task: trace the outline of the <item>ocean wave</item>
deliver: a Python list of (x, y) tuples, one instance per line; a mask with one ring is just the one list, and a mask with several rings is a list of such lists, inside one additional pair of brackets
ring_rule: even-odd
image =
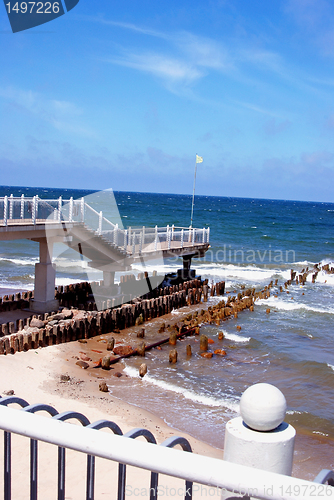
[(6, 258), (0, 258), (0, 261), (13, 263), (13, 264), (25, 266), (33, 266), (36, 265), (34, 264), (39, 262), (39, 258), (36, 258), (32, 257), (28, 259), (19, 259), (4, 257)]
[(328, 308), (324, 309), (322, 308), (309, 306), (305, 304), (295, 301), (290, 300), (289, 302), (280, 298), (276, 298), (271, 296), (267, 299), (261, 299), (256, 301), (256, 305), (263, 305), (270, 306), (283, 311), (304, 310), (317, 313), (326, 314), (334, 314), (334, 308)]
[(327, 366), (333, 370), (334, 372), (334, 365), (332, 365), (328, 363), (327, 362)]
[[(146, 374), (142, 381), (152, 385), (153, 385), (164, 390), (170, 391), (179, 394), (185, 398), (194, 402), (202, 404), (206, 406), (215, 407), (223, 407), (233, 411), (238, 412), (239, 404), (236, 402), (229, 400), (216, 399), (216, 398), (204, 395), (199, 394), (193, 391), (155, 378), (147, 374)], [(135, 378), (139, 378), (138, 370), (132, 367), (126, 365), (124, 372), (130, 377)]]
[(231, 341), (241, 343), (245, 343), (250, 341), (251, 339), (251, 337), (243, 337), (239, 335), (231, 333), (229, 333), (225, 331), (223, 331), (224, 335), (224, 338)]

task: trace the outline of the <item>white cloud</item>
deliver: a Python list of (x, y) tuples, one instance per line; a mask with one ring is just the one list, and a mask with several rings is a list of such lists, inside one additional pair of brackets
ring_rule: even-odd
[(25, 90), (9, 86), (5, 88), (0, 88), (0, 96), (9, 106), (13, 106), (20, 111), (34, 115), (46, 122), (58, 130), (64, 132), (68, 132), (84, 136), (94, 136), (94, 132), (88, 127), (84, 126), (81, 122), (83, 113), (82, 109), (75, 104), (68, 101), (49, 98), (40, 93), (29, 90)]
[(188, 85), (202, 76), (204, 75), (200, 70), (190, 63), (171, 57), (156, 53), (145, 53), (141, 54), (128, 54), (127, 58), (113, 59), (109, 59), (110, 62), (140, 70), (151, 74), (162, 79), (166, 82), (177, 82)]

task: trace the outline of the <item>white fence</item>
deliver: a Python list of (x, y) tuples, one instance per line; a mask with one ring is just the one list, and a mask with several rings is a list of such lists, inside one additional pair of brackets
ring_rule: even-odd
[(210, 228), (175, 227), (174, 225), (162, 227), (130, 227), (124, 230), (104, 216), (102, 211), (97, 211), (85, 202), (84, 198), (75, 200), (71, 197), (68, 201), (61, 198), (50, 200), (42, 199), (37, 196), (31, 198), (25, 197), (22, 193), (22, 197), (7, 196), (0, 198), (0, 220), (3, 226), (22, 223), (34, 225), (47, 220), (48, 223), (57, 222), (83, 223), (96, 234), (105, 238), (109, 243), (121, 248), (129, 255), (143, 252), (147, 247), (151, 252), (158, 249), (159, 244), (164, 244), (164, 249), (181, 248), (189, 246), (207, 245), (209, 242)]
[[(37, 470), (44, 475), (56, 473), (48, 463), (37, 468), (38, 442), (45, 442), (58, 446), (58, 500), (65, 499), (65, 450), (75, 450), (88, 456), (86, 479), (80, 470), (76, 472), (86, 484), (86, 500), (94, 500), (94, 476), (95, 456), (119, 463), (118, 487), (114, 484), (115, 496), (120, 500), (133, 496), (137, 485), (126, 485), (125, 467), (128, 465), (152, 471), (150, 482), (146, 489), (149, 495), (138, 494), (142, 498), (149, 498), (153, 500), (164, 497), (166, 493), (159, 495), (158, 474), (166, 475), (186, 481), (183, 489), (184, 493), (183, 498), (190, 500), (193, 496), (193, 491), (198, 491), (205, 486), (226, 495), (226, 491), (234, 492), (230, 497), (240, 494), (246, 499), (250, 497), (268, 500), (312, 500), (322, 498), (334, 498), (334, 488), (327, 484), (320, 484), (248, 467), (171, 448), (177, 441), (160, 445), (154, 444), (155, 440), (150, 439), (151, 433), (136, 429), (126, 435), (118, 435), (117, 426), (109, 422), (109, 427), (115, 434), (107, 434), (98, 430), (107, 424), (104, 420), (91, 425), (87, 418), (80, 414), (68, 412), (61, 414), (48, 405), (38, 405), (30, 406), (23, 400), (14, 397), (0, 399), (0, 429), (5, 430), (4, 451), (4, 500), (11, 500), (11, 434), (17, 434), (30, 438), (30, 497), (26, 494), (24, 498), (38, 499), (38, 483)], [(326, 470), (319, 480), (332, 482), (334, 474)], [(75, 417), (83, 426), (70, 424), (63, 421)], [(52, 418), (33, 414), (41, 409), (51, 414)], [(6, 407), (13, 402), (25, 407), (20, 410)], [(140, 435), (152, 442), (137, 441), (128, 437), (135, 438)], [(183, 448), (189, 451), (183, 438), (179, 438)], [(210, 490), (206, 489), (206, 493), (196, 498), (207, 496)], [(55, 493), (50, 492), (50, 498), (55, 498)]]

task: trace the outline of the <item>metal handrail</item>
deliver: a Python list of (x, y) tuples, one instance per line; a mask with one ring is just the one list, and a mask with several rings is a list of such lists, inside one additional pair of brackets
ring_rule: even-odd
[(295, 500), (297, 489), (300, 493), (299, 497), (308, 500), (316, 498), (320, 487), (327, 498), (334, 498), (334, 487), (315, 483), (283, 475), (265, 471), (205, 456), (189, 453), (150, 443), (127, 439), (123, 436), (100, 433), (94, 429), (72, 425), (52, 418), (48, 418), (0, 405), (0, 426), (4, 431), (14, 433), (66, 448), (159, 473), (232, 492), (238, 492), (264, 500)]

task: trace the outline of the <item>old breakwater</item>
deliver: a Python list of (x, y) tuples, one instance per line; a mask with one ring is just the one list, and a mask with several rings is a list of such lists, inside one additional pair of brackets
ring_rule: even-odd
[[(179, 284), (156, 289), (140, 299), (136, 299), (119, 307), (111, 307), (101, 311), (96, 311), (96, 303), (90, 302), (91, 288), (90, 283), (82, 283), (65, 287), (63, 291), (56, 289), (56, 295), (62, 305), (59, 312), (47, 313), (1, 324), (0, 354), (7, 354), (82, 339), (90, 338), (100, 334), (118, 331), (169, 313), (173, 310), (188, 305), (200, 304), (201, 300), (207, 301), (209, 288), (205, 282), (196, 279)], [(32, 292), (4, 297), (1, 302), (2, 311), (13, 311), (24, 308)], [(212, 287), (210, 293), (224, 293), (224, 285), (222, 281)]]
[[(107, 333), (117, 332), (161, 316), (188, 305), (196, 305), (207, 302), (209, 296), (222, 296), (226, 290), (224, 281), (209, 286), (207, 280), (203, 281), (195, 279), (174, 285), (156, 288), (141, 298), (137, 298), (118, 307), (112, 307), (114, 299), (109, 299), (102, 304), (107, 309), (96, 311), (99, 304), (94, 301), (91, 284), (86, 282), (55, 288), (55, 296), (61, 305), (59, 311), (39, 315), (35, 314), (25, 318), (0, 324), (0, 354), (8, 354), (88, 338)], [(254, 288), (248, 288), (234, 295), (229, 294), (226, 301), (222, 300), (217, 304), (188, 315), (179, 331), (180, 336), (189, 334), (205, 323), (219, 325), (231, 317), (238, 318), (238, 313), (246, 309), (253, 311), (255, 300), (269, 299), (271, 287), (279, 287), (280, 293), (291, 284), (305, 284), (308, 276), (312, 275), (312, 284), (320, 270), (332, 275), (334, 269), (324, 265), (321, 270), (316, 264), (312, 270), (305, 269), (299, 274), (291, 269), (291, 279), (286, 281), (283, 286), (279, 286), (277, 278), (259, 291)], [(0, 297), (0, 312), (18, 312), (28, 307), (29, 301), (34, 292), (30, 291)], [(122, 282), (128, 292), (137, 280), (131, 275)], [(136, 348), (131, 348), (129, 356), (137, 353)], [(131, 294), (126, 294), (123, 300), (131, 299)], [(116, 356), (112, 362), (118, 361), (122, 357)], [(157, 342), (166, 343), (168, 339), (161, 339)], [(146, 346), (147, 350), (156, 345)], [(271, 312), (268, 307), (266, 313)]]

